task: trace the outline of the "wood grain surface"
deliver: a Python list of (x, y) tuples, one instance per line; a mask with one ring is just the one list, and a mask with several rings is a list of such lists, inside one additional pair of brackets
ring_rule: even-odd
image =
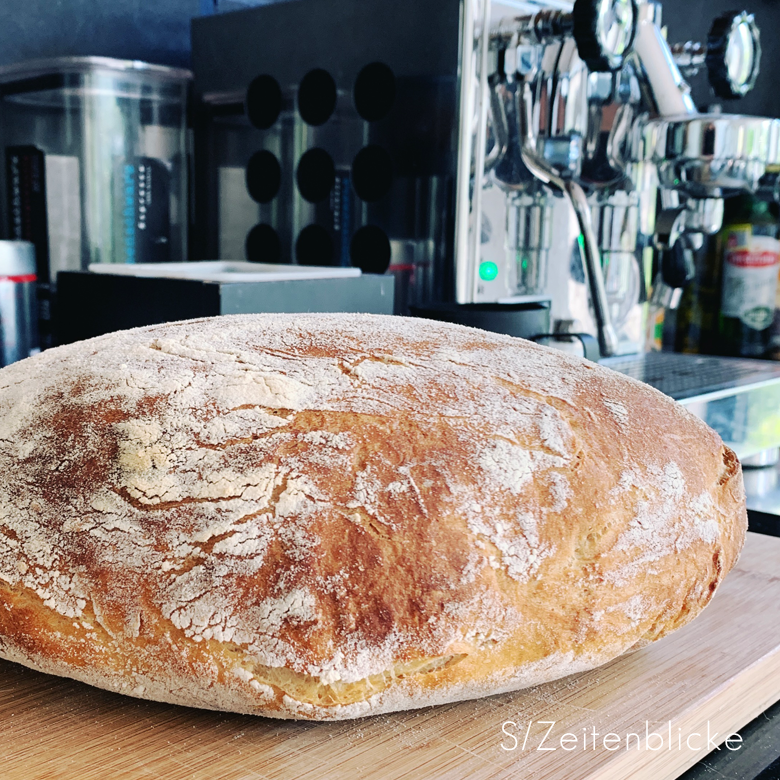
[[(160, 780), (285, 780), (398, 779), (496, 780), (506, 778), (533, 780), (661, 780), (677, 776), (780, 697), (780, 539), (750, 533), (738, 567), (728, 576), (710, 606), (692, 623), (666, 639), (594, 671), (521, 692), (451, 705), (339, 723), (314, 724), (217, 713), (135, 700), (0, 661), (0, 779), (5, 780), (125, 780), (133, 778)], [(646, 733), (659, 734), (647, 744)]]

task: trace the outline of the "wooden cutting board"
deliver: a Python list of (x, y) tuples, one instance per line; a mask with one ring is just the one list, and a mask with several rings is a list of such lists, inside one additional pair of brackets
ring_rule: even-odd
[[(677, 776), (780, 697), (780, 539), (750, 533), (739, 564), (722, 585), (711, 605), (692, 623), (661, 642), (594, 671), (522, 692), (452, 705), (340, 723), (312, 724), (209, 712), (135, 700), (0, 662), (0, 778), (6, 780), (125, 780), (131, 778), (158, 780), (258, 780), (445, 779), (494, 780), (508, 778), (556, 780), (661, 780)], [(713, 741), (707, 749), (707, 724)]]

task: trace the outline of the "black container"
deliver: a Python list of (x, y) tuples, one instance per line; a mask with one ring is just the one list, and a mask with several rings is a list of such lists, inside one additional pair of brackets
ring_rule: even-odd
[(390, 276), (368, 275), (352, 278), (313, 279), (255, 282), (220, 282), (173, 278), (151, 278), (82, 272), (61, 272), (58, 278), (58, 305), (55, 332), (57, 344), (65, 344), (118, 330), (173, 321), (226, 314), (285, 312), (356, 312), (392, 315), (394, 279)]
[(532, 339), (550, 334), (550, 302), (545, 301), (533, 303), (503, 304), (451, 304), (445, 303), (411, 307), (411, 313), (415, 316), (477, 328), (520, 338)]

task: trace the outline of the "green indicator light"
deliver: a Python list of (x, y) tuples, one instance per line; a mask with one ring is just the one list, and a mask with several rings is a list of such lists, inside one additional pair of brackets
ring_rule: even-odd
[(493, 281), (498, 275), (499, 270), (496, 263), (488, 261), (480, 264), (479, 269), (479, 275), (482, 280), (487, 281)]

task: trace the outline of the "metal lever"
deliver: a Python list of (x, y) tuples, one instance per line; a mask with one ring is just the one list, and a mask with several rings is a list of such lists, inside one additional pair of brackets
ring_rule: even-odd
[(659, 212), (656, 219), (655, 242), (656, 248), (660, 250), (666, 250), (670, 249), (675, 245), (685, 229), (685, 223), (686, 211), (685, 206), (676, 206), (664, 209)]
[(665, 284), (674, 289), (681, 289), (687, 286), (693, 279), (695, 275), (695, 265), (693, 251), (685, 239), (681, 238), (670, 248), (662, 251), (661, 260), (661, 276)]

